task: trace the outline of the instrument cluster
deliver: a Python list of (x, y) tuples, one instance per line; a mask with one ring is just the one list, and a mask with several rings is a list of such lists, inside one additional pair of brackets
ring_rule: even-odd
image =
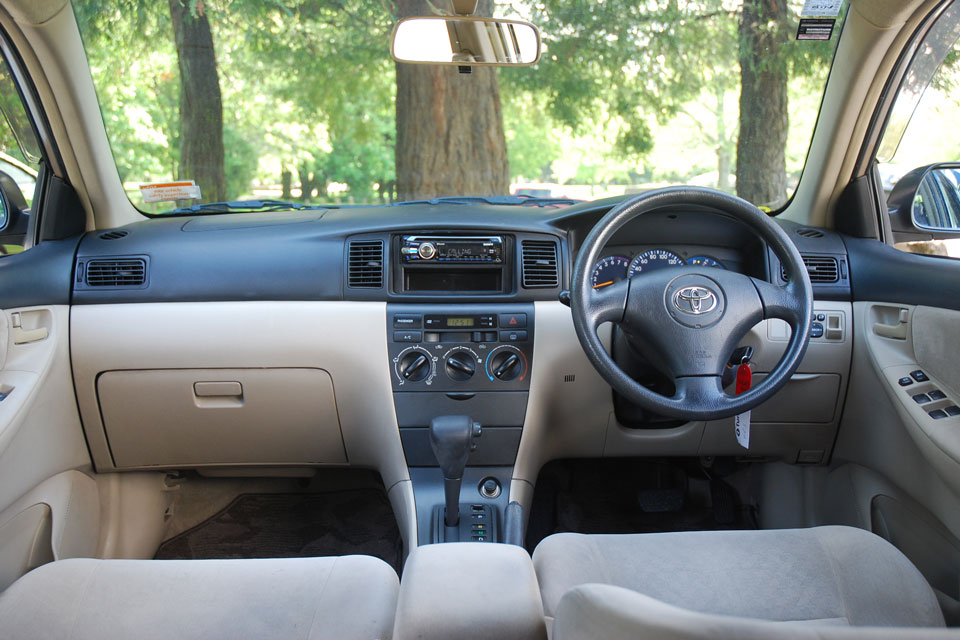
[(727, 265), (719, 259), (706, 253), (688, 252), (677, 252), (662, 248), (650, 248), (635, 253), (624, 251), (603, 257), (595, 264), (592, 274), (592, 287), (597, 289), (612, 285), (624, 279), (656, 270), (673, 266), (690, 265), (726, 269)]

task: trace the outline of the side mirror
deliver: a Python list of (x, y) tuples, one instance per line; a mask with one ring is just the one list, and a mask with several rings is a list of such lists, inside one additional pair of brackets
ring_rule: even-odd
[(396, 62), (466, 66), (530, 66), (539, 60), (541, 52), (541, 41), (539, 31), (534, 25), (522, 21), (462, 16), (406, 17), (394, 26), (390, 53)]
[(887, 202), (891, 217), (897, 218), (901, 228), (909, 227), (939, 236), (960, 234), (960, 164), (952, 163), (941, 163), (921, 167), (910, 172), (901, 178), (891, 192)]
[(10, 223), (9, 206), (6, 196), (0, 188), (0, 233), (5, 232)]
[(9, 240), (12, 236), (17, 242), (25, 236), (29, 222), (29, 215), (26, 210), (27, 204), (17, 184), (9, 174), (0, 170), (0, 237), (5, 240)]

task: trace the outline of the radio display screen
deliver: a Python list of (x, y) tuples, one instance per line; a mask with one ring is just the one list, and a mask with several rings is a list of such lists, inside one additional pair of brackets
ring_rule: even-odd
[(437, 242), (437, 247), (440, 255), (444, 257), (453, 258), (457, 258), (473, 256), (482, 256), (487, 255), (487, 248), (493, 249), (492, 243), (487, 243), (486, 248), (483, 243), (443, 242)]
[(470, 317), (447, 317), (447, 327), (454, 328), (466, 328), (475, 326), (476, 318)]

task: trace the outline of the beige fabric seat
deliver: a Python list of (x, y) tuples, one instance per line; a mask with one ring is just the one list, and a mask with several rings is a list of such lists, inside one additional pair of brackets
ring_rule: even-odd
[[(679, 609), (699, 615), (734, 617), (752, 622), (775, 621), (817, 626), (832, 625), (944, 628), (944, 620), (934, 593), (920, 573), (896, 548), (872, 533), (849, 527), (821, 527), (789, 530), (694, 532), (630, 535), (599, 535), (557, 534), (542, 541), (533, 555), (546, 617), (556, 617), (560, 600), (572, 589), (584, 585), (619, 587), (621, 600), (640, 593), (647, 611), (676, 614)], [(580, 615), (596, 603), (597, 588), (591, 587), (572, 595), (566, 606)], [(560, 633), (557, 638), (587, 637)]]
[(239, 560), (114, 560), (72, 559), (59, 561), (36, 568), (0, 594), (0, 636), (6, 640), (68, 638), (72, 640), (107, 639), (170, 640), (232, 638), (290, 638), (385, 639), (391, 637), (399, 585), (397, 573), (382, 560), (366, 556)]
[(930, 640), (960, 638), (960, 630), (937, 627), (895, 627), (824, 625), (790, 622), (777, 622), (737, 617), (705, 614), (675, 607), (633, 591), (609, 585), (590, 584), (572, 588), (559, 602), (551, 640), (634, 640), (648, 638), (662, 640)]

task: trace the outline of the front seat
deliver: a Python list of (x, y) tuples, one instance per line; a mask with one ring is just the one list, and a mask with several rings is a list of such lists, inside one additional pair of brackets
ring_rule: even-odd
[(391, 637), (399, 586), (397, 572), (381, 560), (366, 556), (225, 560), (119, 560), (67, 559), (44, 565), (26, 574), (0, 595), (0, 636), (7, 640), (67, 638), (73, 640), (146, 639), (287, 638), (387, 639)]
[[(562, 597), (572, 589), (580, 587), (565, 604), (571, 611), (579, 609), (581, 614), (597, 590), (583, 589), (586, 584), (623, 588), (668, 606), (659, 610), (674, 617), (678, 607), (693, 615), (732, 616), (745, 619), (823, 625), (910, 627), (944, 627), (944, 619), (934, 593), (919, 571), (892, 545), (872, 533), (850, 527), (830, 526), (805, 529), (746, 531), (690, 532), (627, 535), (556, 534), (540, 542), (533, 556), (548, 624), (556, 614)], [(556, 636), (573, 638), (579, 635), (568, 630)], [(647, 606), (649, 615), (656, 615), (657, 606)], [(590, 616), (580, 622), (586, 625), (591, 617), (598, 620), (603, 616)]]

